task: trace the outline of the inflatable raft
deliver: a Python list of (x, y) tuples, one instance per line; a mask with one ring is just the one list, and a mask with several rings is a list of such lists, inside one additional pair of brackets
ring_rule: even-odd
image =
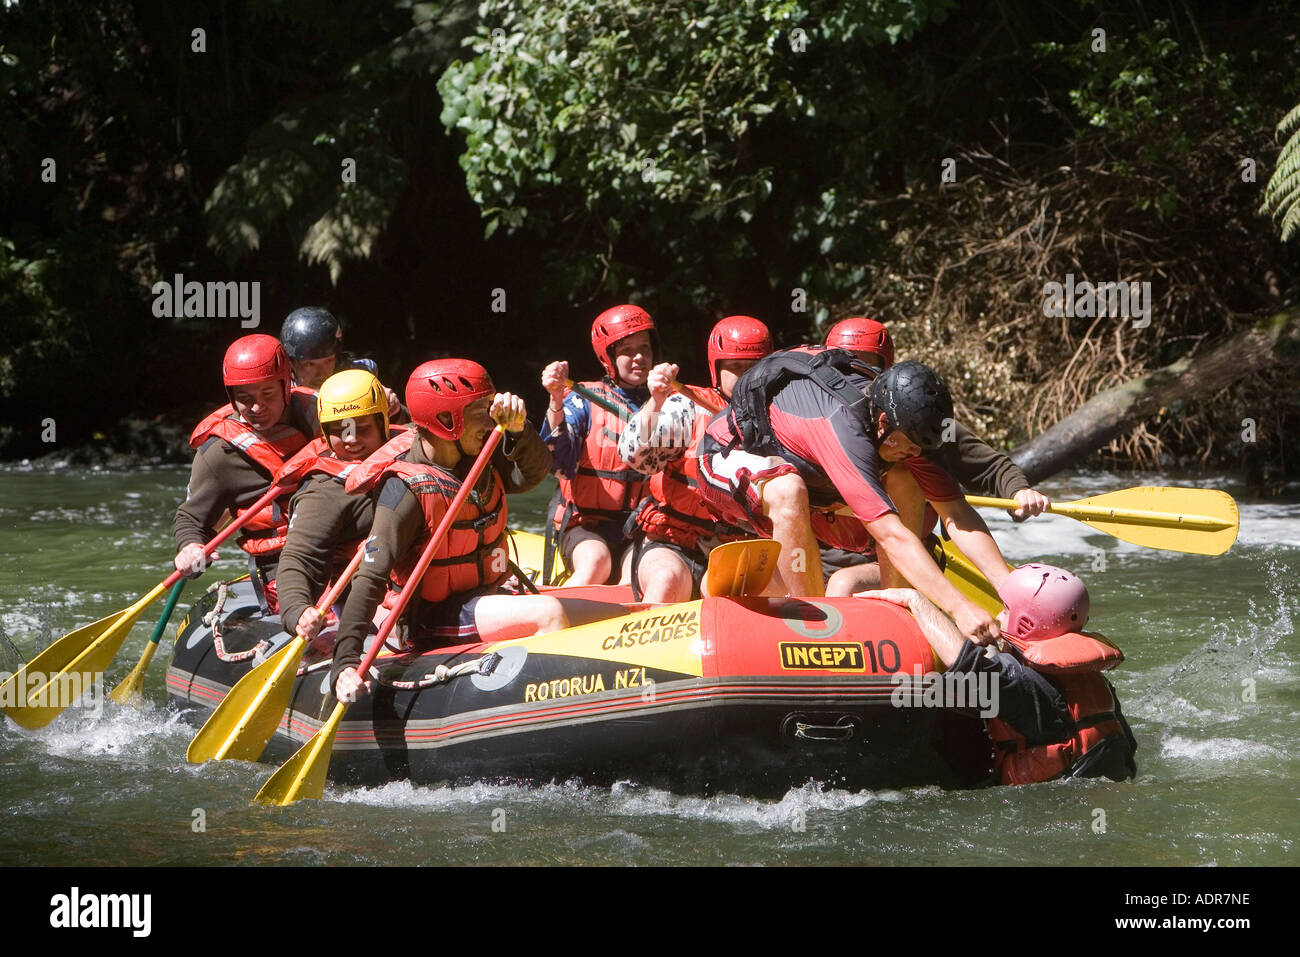
[[(974, 784), (991, 771), (990, 745), (975, 711), (899, 705), (896, 676), (934, 670), (931, 649), (908, 613), (886, 602), (851, 599), (709, 598), (655, 609), (610, 603), (606, 620), (526, 639), (449, 647), (418, 655), (385, 651), (376, 661), (376, 691), (349, 707), (335, 741), (329, 777), (345, 783), (375, 784), (406, 778), (420, 784), (483, 778), (536, 782), (577, 778), (594, 784), (629, 779), (680, 790), (778, 793), (811, 780), (852, 788)], [(167, 675), (168, 696), (200, 723), (249, 669), (289, 640), (276, 617), (263, 617), (248, 582), (237, 582), (198, 601), (181, 627)], [(318, 730), (335, 703), (328, 693), (329, 659), (308, 654), (296, 679), (291, 703), (262, 759), (281, 763)], [(585, 597), (626, 598), (624, 588), (564, 590)]]

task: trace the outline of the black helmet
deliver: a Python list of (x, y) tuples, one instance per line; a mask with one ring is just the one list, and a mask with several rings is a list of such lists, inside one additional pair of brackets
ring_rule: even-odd
[(953, 404), (948, 388), (935, 372), (921, 363), (909, 360), (894, 365), (880, 375), (872, 382), (870, 395), (873, 405), (886, 415), (889, 429), (903, 431), (926, 452), (940, 448), (946, 419), (953, 417)]
[(290, 313), (283, 323), (280, 335), (281, 342), (290, 358), (296, 360), (318, 359), (336, 355), (341, 334), (339, 323), (331, 313), (321, 307), (301, 307)]

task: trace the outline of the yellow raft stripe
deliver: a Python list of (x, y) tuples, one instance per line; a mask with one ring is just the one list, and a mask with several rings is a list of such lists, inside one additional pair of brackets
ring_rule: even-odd
[(495, 643), (487, 649), (492, 652), (514, 645), (524, 646), (531, 654), (546, 654), (634, 665), (697, 677), (702, 677), (704, 643), (701, 628), (701, 600), (695, 600), (570, 628), (559, 632)]

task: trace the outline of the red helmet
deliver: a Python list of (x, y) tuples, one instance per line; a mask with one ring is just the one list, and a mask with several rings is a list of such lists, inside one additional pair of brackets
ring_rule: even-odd
[(275, 337), (264, 334), (254, 334), (238, 338), (226, 351), (222, 365), (223, 380), (228, 390), (233, 386), (250, 385), (272, 379), (277, 379), (283, 382), (286, 403), (290, 394), (291, 368), (288, 357), (280, 343)]
[(997, 590), (1007, 609), (1005, 631), (1012, 637), (1027, 641), (1037, 641), (1081, 630), (1089, 618), (1090, 600), (1086, 586), (1077, 576), (1062, 568), (1039, 563), (1021, 565), (1007, 575)]
[(857, 352), (872, 352), (881, 356), (887, 370), (894, 362), (894, 347), (886, 327), (878, 321), (864, 317), (851, 317), (836, 323), (828, 332), (825, 343), (827, 347), (844, 349)]
[[(423, 363), (414, 370), (409, 379), (405, 391), (406, 405), (412, 421), (438, 437), (451, 440), (459, 439), (465, 430), (464, 409), (478, 398), (494, 395), (496, 391), (488, 373), (479, 363), (463, 359), (437, 359)], [(450, 427), (440, 417), (445, 412), (451, 419)]]
[(625, 304), (604, 311), (593, 322), (591, 333), (592, 348), (611, 379), (617, 377), (611, 353), (616, 342), (643, 331), (655, 332), (654, 321), (645, 310), (633, 305)]
[(724, 318), (714, 326), (708, 337), (707, 356), (712, 385), (716, 390), (718, 386), (718, 366), (720, 361), (726, 359), (758, 360), (774, 351), (771, 333), (762, 322), (750, 316), (738, 315)]

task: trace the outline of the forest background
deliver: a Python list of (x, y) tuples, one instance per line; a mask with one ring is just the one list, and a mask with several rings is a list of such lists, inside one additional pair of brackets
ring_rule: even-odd
[[(347, 350), (377, 358), (385, 380), (399, 387), (418, 360), (449, 353), (480, 359), (504, 387), (540, 404), (539, 371), (549, 359), (569, 358), (580, 378), (596, 376), (587, 330), (597, 311), (626, 300), (648, 308), (686, 381), (705, 381), (704, 334), (716, 318), (741, 312), (764, 319), (783, 346), (816, 340), (836, 318), (864, 313), (888, 322), (900, 355), (932, 363), (950, 380), (963, 420), (993, 443), (1015, 448), (1101, 391), (1260, 329), (1274, 329), (1275, 356), (1247, 376), (1169, 401), (1109, 444), (1094, 464), (1242, 469), (1258, 488), (1280, 490), (1300, 469), (1287, 439), (1300, 424), (1295, 343), (1275, 331), (1295, 321), (1298, 250), (1280, 237), (1300, 224), (1300, 173), (1277, 161), (1300, 95), (1300, 16), (1286, 0), (1238, 3), (1053, 0), (728, 0), (688, 2), (285, 0), (66, 3), (0, 0), (0, 458), (90, 446), (185, 458), (174, 433), (223, 400), (218, 369), (225, 346), (247, 331), (274, 333), (293, 307), (324, 304), (343, 320)], [(259, 282), (261, 326), (249, 330), (237, 319), (157, 316), (154, 287), (180, 274), (189, 282)], [(1046, 316), (1044, 286), (1073, 281), (1150, 283), (1150, 324), (1112, 316)]]

